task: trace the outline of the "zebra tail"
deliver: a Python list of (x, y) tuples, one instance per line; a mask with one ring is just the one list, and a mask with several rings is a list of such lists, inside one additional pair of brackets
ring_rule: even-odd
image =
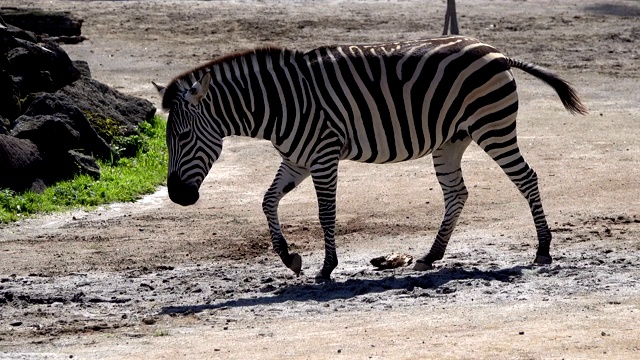
[(575, 89), (566, 81), (557, 75), (546, 69), (536, 65), (515, 59), (507, 58), (509, 66), (518, 68), (540, 79), (552, 87), (557, 93), (564, 107), (572, 114), (586, 115), (588, 112), (586, 108), (582, 103)]

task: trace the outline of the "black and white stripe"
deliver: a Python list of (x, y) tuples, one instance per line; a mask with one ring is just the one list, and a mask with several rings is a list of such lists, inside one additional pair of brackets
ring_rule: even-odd
[(550, 263), (549, 245), (551, 238), (539, 196), (536, 174), (521, 157), (516, 138), (517, 91), (511, 68), (519, 68), (541, 79), (554, 88), (568, 112), (582, 114), (587, 113), (575, 92), (565, 81), (545, 69), (506, 57), (491, 46), (466, 37), (453, 36), (434, 39), (384, 44), (321, 47), (305, 53), (283, 49), (265, 48), (220, 58), (175, 78), (167, 88), (158, 87), (163, 95), (163, 107), (169, 110), (167, 141), (169, 149), (169, 196), (177, 203), (188, 205), (197, 201), (199, 187), (221, 150), (223, 137), (241, 135), (270, 140), (282, 156), (282, 163), (272, 184), (264, 197), (263, 209), (268, 221), (274, 248), (287, 266), (299, 273), (302, 259), (296, 254), (290, 254), (279, 224), (277, 210), (280, 199), (310, 175), (318, 196), (320, 222), (324, 232), (326, 255), (319, 277), (327, 279), (338, 263), (335, 249), (334, 234), (338, 161), (345, 160), (382, 164), (414, 159), (433, 153), (434, 165), (445, 198), (445, 215), (431, 250), (416, 263), (416, 270), (428, 269), (434, 261), (441, 259), (467, 196), (460, 165), (462, 155), (472, 139), (497, 162), (529, 202), (539, 241), (536, 263)]

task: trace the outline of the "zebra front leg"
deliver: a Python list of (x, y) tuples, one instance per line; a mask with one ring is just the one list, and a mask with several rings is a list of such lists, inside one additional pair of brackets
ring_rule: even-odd
[(324, 233), (325, 249), (325, 255), (322, 268), (316, 276), (316, 281), (325, 281), (330, 280), (330, 276), (333, 270), (337, 267), (338, 263), (335, 241), (336, 198), (338, 159), (336, 155), (335, 160), (327, 162), (323, 162), (319, 167), (312, 168), (312, 176), (318, 200), (319, 214), (320, 223)]
[(302, 267), (300, 255), (294, 253), (289, 255), (288, 245), (282, 233), (277, 211), (280, 199), (302, 182), (305, 178), (309, 176), (309, 171), (283, 161), (280, 166), (278, 171), (272, 184), (264, 196), (262, 207), (267, 219), (274, 251), (278, 254), (286, 266), (299, 275)]
[(471, 140), (465, 133), (458, 133), (453, 139), (448, 141), (433, 153), (434, 166), (438, 180), (442, 189), (445, 203), (445, 210), (444, 217), (434, 242), (428, 254), (417, 260), (413, 270), (424, 271), (429, 270), (433, 268), (432, 263), (443, 258), (449, 240), (468, 196), (468, 193), (462, 176), (461, 165), (461, 159), (464, 152)]

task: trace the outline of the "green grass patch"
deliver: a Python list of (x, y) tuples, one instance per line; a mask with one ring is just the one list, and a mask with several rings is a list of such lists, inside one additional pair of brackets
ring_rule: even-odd
[(150, 193), (166, 181), (167, 152), (165, 138), (166, 120), (158, 116), (148, 123), (141, 123), (140, 131), (135, 140), (142, 144), (134, 157), (128, 158), (121, 158), (114, 162), (108, 162), (98, 161), (101, 169), (101, 176), (98, 181), (86, 175), (79, 175), (72, 180), (60, 182), (47, 188), (43, 193), (39, 194), (32, 192), (16, 193), (10, 190), (0, 190), (0, 223), (12, 222), (33, 214), (65, 210), (81, 207), (89, 207), (116, 202), (130, 202), (139, 199), (142, 195)]

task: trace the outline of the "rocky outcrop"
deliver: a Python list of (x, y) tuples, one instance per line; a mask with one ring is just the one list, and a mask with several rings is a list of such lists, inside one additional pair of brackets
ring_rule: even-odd
[[(121, 155), (110, 145), (116, 138), (136, 134), (140, 122), (147, 121), (154, 116), (156, 109), (149, 101), (123, 94), (91, 78), (90, 66), (84, 61), (72, 61), (63, 49), (54, 42), (37, 43), (32, 33), (5, 23), (0, 19), (0, 185), (0, 187), (20, 191), (29, 189), (39, 191), (57, 181), (71, 178), (77, 174), (87, 174), (99, 178), (99, 168), (94, 158), (106, 160), (116, 159)], [(135, 155), (135, 149), (128, 150)]]

